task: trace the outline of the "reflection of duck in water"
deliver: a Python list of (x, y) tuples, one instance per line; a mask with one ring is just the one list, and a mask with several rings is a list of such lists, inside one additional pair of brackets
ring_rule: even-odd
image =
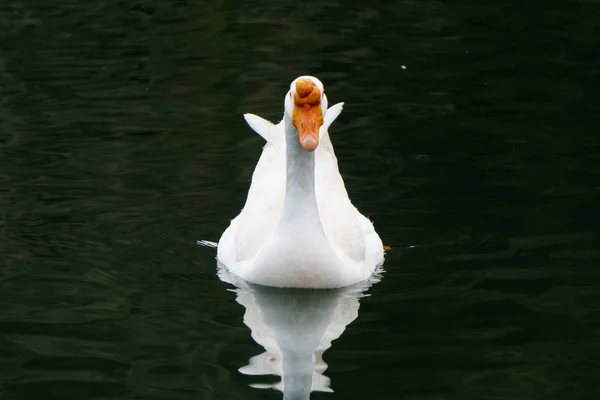
[(271, 385), (256, 384), (251, 386), (258, 388), (273, 388), (284, 392), (283, 400), (309, 399), (311, 391), (332, 392), (329, 378), (323, 374), (327, 367), (323, 359), (323, 354), (331, 345), (332, 341), (340, 337), (347, 325), (358, 317), (359, 299), (370, 285), (376, 281), (376, 276), (370, 282), (335, 290), (312, 290), (282, 289), (246, 284), (223, 268), (219, 268), (219, 276), (221, 280), (237, 285), (237, 302), (245, 307), (244, 322), (250, 329), (252, 338), (267, 351), (251, 358), (248, 365), (239, 369), (241, 373), (247, 375), (278, 375), (283, 379), (279, 382)]

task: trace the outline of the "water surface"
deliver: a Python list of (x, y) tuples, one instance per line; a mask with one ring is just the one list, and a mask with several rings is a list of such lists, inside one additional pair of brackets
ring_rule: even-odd
[[(278, 122), (289, 81), (307, 72), (323, 80), (330, 102), (345, 101), (345, 110), (330, 130), (347, 188), (355, 205), (373, 220), (386, 245), (392, 246), (381, 281), (351, 302), (356, 315), (323, 355), (330, 392), (312, 392), (313, 399), (597, 399), (600, 395), (600, 283), (599, 260), (600, 149), (598, 105), (600, 8), (594, 1), (565, 1), (548, 8), (533, 4), (428, 1), (374, 2), (201, 2), (35, 0), (0, 4), (0, 391), (2, 399), (279, 399), (282, 392), (254, 387), (274, 385), (278, 377), (243, 374), (252, 358), (268, 350), (254, 340), (243, 316), (248, 311), (231, 285), (218, 279), (213, 250), (195, 246), (197, 239), (216, 240), (242, 206), (263, 141), (246, 126), (241, 114), (248, 111)], [(319, 312), (334, 310), (335, 297), (305, 298), (299, 303), (283, 294), (286, 304)], [(269, 304), (270, 293), (256, 296)]]

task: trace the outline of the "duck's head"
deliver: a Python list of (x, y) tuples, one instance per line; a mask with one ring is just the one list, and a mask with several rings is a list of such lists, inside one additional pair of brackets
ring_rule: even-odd
[(324, 116), (327, 110), (327, 97), (325, 96), (323, 84), (317, 78), (310, 76), (302, 76), (295, 79), (290, 86), (290, 90), (286, 96), (285, 103), (285, 115), (297, 131), (300, 144), (303, 149), (309, 152), (315, 151), (319, 143), (319, 131), (324, 122)]

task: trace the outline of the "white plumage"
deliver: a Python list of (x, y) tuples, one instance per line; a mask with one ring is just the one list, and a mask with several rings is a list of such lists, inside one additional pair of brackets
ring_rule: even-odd
[[(328, 128), (341, 112), (343, 103), (339, 103), (328, 109), (322, 83), (316, 77), (302, 76), (293, 81), (285, 100), (284, 120), (275, 125), (253, 114), (244, 114), (249, 126), (267, 141), (254, 172), (244, 208), (225, 231), (219, 240), (217, 254), (218, 261), (234, 274), (250, 282), (267, 286), (313, 288), (330, 288), (348, 286), (367, 279), (383, 261), (383, 245), (371, 222), (354, 207), (348, 197), (329, 135)], [(310, 122), (318, 121), (318, 145), (314, 151), (307, 151), (304, 140), (304, 128), (297, 129), (298, 117)], [(314, 105), (301, 107), (297, 101), (306, 87), (321, 96)]]

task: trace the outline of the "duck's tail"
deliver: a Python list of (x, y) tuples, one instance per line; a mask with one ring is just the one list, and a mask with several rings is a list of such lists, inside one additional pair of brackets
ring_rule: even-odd
[(218, 244), (218, 243), (210, 241), (204, 240), (198, 240), (197, 243), (198, 246), (202, 246), (212, 248), (217, 248)]

